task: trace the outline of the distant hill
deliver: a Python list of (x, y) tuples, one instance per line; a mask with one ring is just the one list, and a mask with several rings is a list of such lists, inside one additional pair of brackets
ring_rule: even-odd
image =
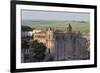
[(81, 21), (45, 21), (37, 20), (39, 21), (27, 20), (23, 20), (22, 23), (22, 25), (26, 26), (30, 26), (32, 28), (36, 28), (45, 29), (47, 27), (51, 27), (55, 29), (64, 30), (70, 23), (73, 29), (73, 31), (87, 32), (91, 31), (90, 30), (90, 23), (89, 22)]

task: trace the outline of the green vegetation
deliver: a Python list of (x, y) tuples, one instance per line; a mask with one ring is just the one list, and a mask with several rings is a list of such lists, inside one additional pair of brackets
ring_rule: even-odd
[(40, 43), (36, 40), (35, 39), (32, 43), (32, 45), (34, 56), (33, 55), (34, 60), (39, 61), (43, 61), (44, 57), (45, 59), (45, 54), (47, 47), (42, 43)]
[(45, 29), (47, 27), (51, 27), (55, 29), (64, 30), (65, 30), (66, 26), (67, 27), (70, 23), (73, 29), (73, 31), (87, 32), (91, 31), (90, 30), (90, 23), (89, 22), (79, 21), (37, 21), (27, 20), (23, 20), (22, 23), (22, 25), (29, 26), (33, 28), (41, 29)]
[[(36, 40), (30, 42), (29, 40), (24, 40), (23, 39), (22, 44), (21, 48), (22, 46), (22, 51), (24, 51), (24, 62), (29, 62), (30, 61), (31, 62), (39, 62), (44, 60), (42, 59), (44, 59), (46, 55), (45, 54), (47, 48), (44, 44), (39, 42)], [(29, 50), (31, 52), (29, 54), (25, 54), (25, 50)], [(28, 47), (32, 46), (31, 49)], [(28, 61), (27, 61), (27, 60), (28, 60)]]

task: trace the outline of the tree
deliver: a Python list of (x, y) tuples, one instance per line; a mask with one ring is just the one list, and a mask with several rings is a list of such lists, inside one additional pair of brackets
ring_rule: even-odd
[(47, 48), (43, 43), (40, 43), (36, 40), (35, 39), (32, 43), (33, 52), (32, 50), (33, 54), (34, 53), (33, 57), (34, 61), (38, 62), (37, 61), (39, 62), (44, 60), (43, 59), (45, 58), (46, 47)]
[(22, 50), (23, 49), (28, 49), (29, 48), (29, 44), (27, 43), (30, 43), (26, 40), (23, 40), (21, 43)]

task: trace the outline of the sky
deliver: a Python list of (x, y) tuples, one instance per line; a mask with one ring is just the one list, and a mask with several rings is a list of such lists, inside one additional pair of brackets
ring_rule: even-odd
[(50, 11), (42, 11), (36, 10), (38, 11), (34, 10), (22, 10), (21, 12), (21, 16), (22, 20), (34, 20), (32, 21), (37, 20), (43, 20), (56, 21), (90, 21), (90, 14), (85, 12), (86, 13), (80, 12), (82, 13), (76, 12), (64, 12), (58, 11), (60, 12), (56, 11), (58, 12)]

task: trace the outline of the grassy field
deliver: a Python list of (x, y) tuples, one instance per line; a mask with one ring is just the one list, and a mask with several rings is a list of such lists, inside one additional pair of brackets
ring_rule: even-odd
[(65, 30), (66, 27), (70, 24), (71, 24), (73, 31), (87, 32), (91, 31), (90, 30), (90, 24), (91, 23), (87, 22), (79, 21), (81, 22), (77, 21), (37, 21), (27, 20), (23, 20), (22, 23), (22, 25), (26, 26), (30, 26), (31, 28), (44, 29), (47, 27), (51, 27), (55, 29), (64, 30)]

